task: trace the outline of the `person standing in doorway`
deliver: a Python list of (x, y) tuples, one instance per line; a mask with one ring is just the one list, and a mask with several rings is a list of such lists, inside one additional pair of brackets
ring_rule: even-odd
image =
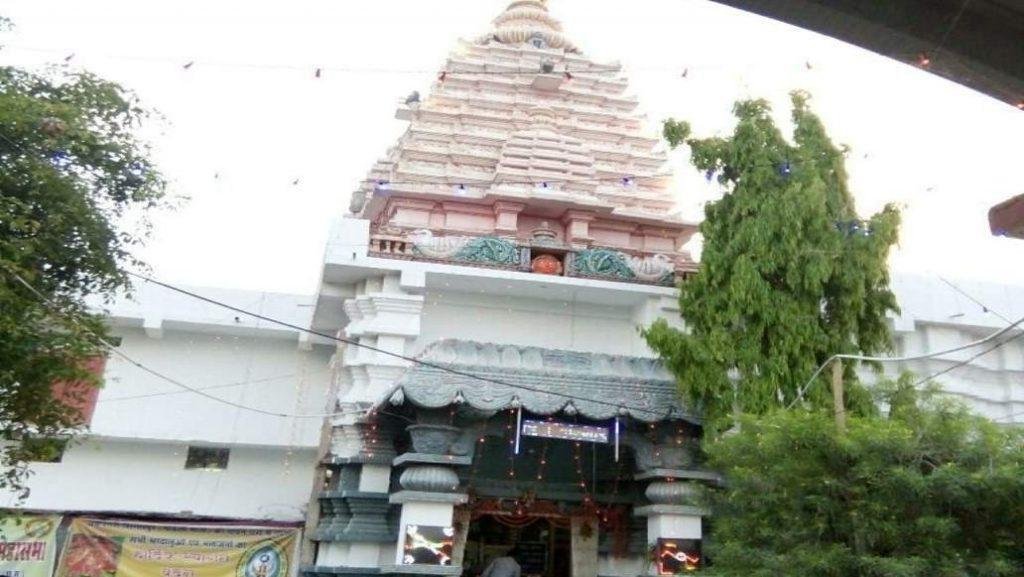
[(480, 577), (521, 577), (521, 569), (519, 564), (516, 559), (519, 553), (518, 548), (514, 546), (502, 556), (494, 559), (488, 566)]

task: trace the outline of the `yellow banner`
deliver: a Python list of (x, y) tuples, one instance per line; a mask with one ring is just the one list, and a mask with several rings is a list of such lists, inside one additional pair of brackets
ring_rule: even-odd
[(6, 516), (0, 519), (0, 577), (51, 577), (56, 555), (56, 534), (61, 520), (60, 516), (27, 516)]
[(293, 561), (298, 532), (296, 528), (242, 527), (217, 525), (149, 523), (78, 518), (73, 520), (63, 550), (56, 577), (291, 577), (294, 568)]

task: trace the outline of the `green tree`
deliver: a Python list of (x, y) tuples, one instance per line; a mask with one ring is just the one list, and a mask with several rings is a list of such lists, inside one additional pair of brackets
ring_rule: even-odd
[[(693, 164), (711, 178), (714, 174), (726, 189), (722, 199), (708, 204), (700, 229), (704, 242), (699, 273), (681, 287), (680, 302), (685, 328), (680, 332), (662, 320), (644, 331), (647, 341), (677, 377), (686, 398), (702, 410), (709, 422), (721, 424), (735, 411), (761, 414), (792, 403), (817, 366), (834, 353), (873, 353), (889, 349), (891, 339), (885, 315), (898, 307), (890, 289), (886, 258), (898, 235), (899, 213), (891, 204), (864, 223), (856, 214), (844, 167), (844, 150), (831, 143), (821, 122), (808, 108), (806, 95), (794, 92), (792, 119), (795, 129), (790, 143), (772, 121), (768, 104), (761, 100), (738, 102), (733, 109), (738, 121), (731, 138), (690, 139), (687, 123), (666, 121), (663, 134), (673, 147), (685, 141), (691, 148)], [(849, 404), (855, 411), (872, 408), (850, 365), (845, 370)], [(808, 402), (823, 404), (830, 397), (827, 385), (811, 387)]]
[[(126, 216), (134, 217), (163, 202), (165, 183), (151, 161), (147, 150), (134, 135), (147, 113), (130, 92), (88, 73), (55, 69), (39, 74), (8, 66), (0, 67), (0, 278), (4, 279), (0, 289), (0, 488), (27, 493), (24, 486), (30, 460), (47, 458), (54, 444), (39, 441), (71, 434), (79, 427), (77, 413), (53, 397), (52, 388), (58, 382), (98, 383), (84, 368), (85, 361), (104, 353), (92, 334), (107, 335), (103, 320), (89, 311), (86, 298), (105, 298), (128, 286), (126, 267), (136, 263), (130, 252), (145, 234), (145, 226), (120, 227)], [(59, 316), (17, 279), (21, 278), (62, 309)], [(62, 321), (67, 316), (77, 317), (78, 324)]]
[(888, 416), (853, 417), (845, 434), (839, 434), (829, 416), (821, 411), (780, 411), (758, 418), (746, 417), (739, 432), (708, 444), (712, 466), (723, 473), (728, 483), (710, 492), (713, 529), (707, 548), (712, 564), (711, 574), (728, 576), (931, 577), (1024, 575), (1024, 439), (1019, 429), (1001, 428), (930, 391), (918, 394), (907, 378), (880, 393), (891, 409)]

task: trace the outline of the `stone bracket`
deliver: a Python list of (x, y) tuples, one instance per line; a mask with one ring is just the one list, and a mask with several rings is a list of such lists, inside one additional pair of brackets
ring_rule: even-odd
[(464, 504), (468, 502), (468, 495), (463, 493), (442, 493), (419, 491), (402, 490), (392, 494), (388, 501), (393, 504), (399, 504), (409, 502), (421, 502), (444, 503), (458, 505)]
[(346, 490), (322, 492), (319, 497), (322, 506), (328, 514), (323, 517), (312, 538), (319, 541), (344, 542), (366, 542), (371, 543), (390, 542), (397, 538), (395, 531), (389, 522), (388, 516), (390, 507), (388, 500), (388, 493), (376, 493)]
[(677, 469), (655, 468), (653, 469), (645, 470), (635, 474), (634, 479), (638, 481), (647, 480), (672, 479), (688, 479), (715, 482), (717, 483), (722, 481), (721, 475), (711, 471), (692, 469)]
[(396, 467), (409, 464), (429, 464), (459, 466), (467, 466), (472, 464), (472, 457), (468, 456), (442, 455), (409, 452), (411, 453), (404, 453), (393, 460), (392, 464)]
[(343, 457), (331, 456), (326, 458), (321, 461), (323, 465), (334, 466), (358, 464), (391, 465), (393, 457), (389, 454), (383, 453), (377, 453), (372, 456), (364, 454), (348, 457)]
[(634, 508), (634, 516), (642, 517), (646, 517), (654, 515), (682, 515), (703, 517), (709, 515), (708, 510), (699, 507), (680, 505), (650, 505)]

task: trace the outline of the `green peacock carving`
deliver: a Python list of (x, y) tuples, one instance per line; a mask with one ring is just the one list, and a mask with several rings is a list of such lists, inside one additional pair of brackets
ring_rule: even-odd
[(631, 280), (636, 278), (635, 274), (630, 268), (623, 254), (617, 251), (605, 249), (587, 249), (576, 253), (574, 261), (574, 273), (583, 276), (603, 276)]
[(451, 258), (454, 260), (504, 265), (515, 265), (519, 263), (519, 253), (516, 245), (508, 240), (495, 237), (479, 237), (471, 240)]

